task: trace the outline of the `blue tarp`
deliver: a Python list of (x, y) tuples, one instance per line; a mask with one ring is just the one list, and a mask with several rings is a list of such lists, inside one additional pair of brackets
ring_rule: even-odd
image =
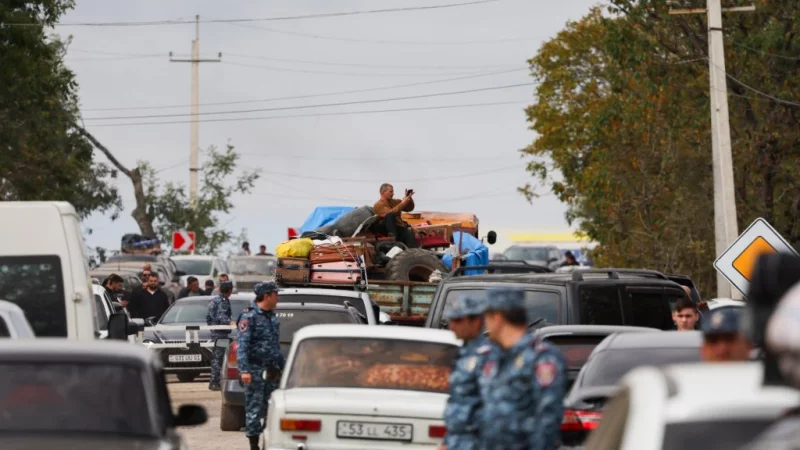
[[(466, 260), (465, 266), (484, 266), (489, 264), (489, 250), (487, 246), (483, 244), (480, 240), (469, 234), (456, 231), (453, 235), (454, 246), (458, 246), (461, 239), (461, 253), (468, 252), (465, 254)], [(442, 255), (442, 260), (448, 267), (452, 267), (452, 262), (453, 256), (448, 254)], [(469, 270), (464, 273), (466, 275), (477, 275), (484, 272), (480, 270)]]
[(354, 207), (339, 206), (325, 206), (321, 207), (317, 207), (307, 219), (304, 224), (300, 228), (300, 234), (311, 231), (334, 222), (343, 215), (357, 208)]

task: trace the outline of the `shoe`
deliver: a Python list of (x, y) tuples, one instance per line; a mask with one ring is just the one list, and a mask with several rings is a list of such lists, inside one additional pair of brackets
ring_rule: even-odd
[(208, 387), (209, 390), (214, 391), (221, 391), (221, 386), (218, 384), (210, 384)]

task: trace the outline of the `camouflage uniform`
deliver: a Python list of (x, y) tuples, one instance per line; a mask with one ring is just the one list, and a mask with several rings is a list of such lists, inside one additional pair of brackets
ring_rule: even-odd
[[(207, 325), (230, 325), (232, 313), (230, 301), (226, 296), (220, 294), (209, 302), (206, 318)], [(211, 368), (211, 379), (209, 387), (213, 389), (219, 386), (220, 382), (220, 374), (224, 356), (225, 349), (214, 347)], [(215, 330), (210, 333), (213, 340), (230, 336), (230, 332), (225, 330)], [(228, 282), (222, 285), (228, 285), (228, 288), (232, 289), (232, 283)]]
[[(478, 450), (480, 446), (480, 417), (482, 402), (479, 383), (480, 373), (484, 358), (492, 346), (484, 336), (480, 335), (476, 338), (465, 343), (459, 350), (458, 359), (454, 362), (449, 381), (450, 393), (444, 414), (444, 419), (447, 432), (443, 442), (449, 450)], [(480, 316), (483, 312), (485, 303), (469, 297), (462, 299), (458, 299), (446, 313), (444, 319), (449, 320), (473, 316)]]
[[(563, 400), (567, 378), (564, 358), (556, 348), (543, 342), (537, 342), (527, 333), (509, 349), (491, 354), (483, 363), (481, 380), (484, 405), (482, 419), (481, 436), (484, 449), (491, 450), (497, 449), (510, 450), (520, 449), (547, 450), (558, 448), (560, 441), (560, 428), (563, 418)], [(519, 291), (499, 289), (490, 294), (487, 311), (524, 309), (524, 293)]]
[[(262, 429), (260, 421), (266, 412), (267, 401), (272, 392), (277, 388), (277, 381), (274, 377), (284, 368), (285, 360), (280, 350), (279, 331), (279, 320), (272, 310), (263, 310), (254, 303), (253, 309), (243, 314), (239, 320), (238, 351), (238, 366), (240, 373), (251, 373), (252, 380), (250, 384), (245, 386), (245, 407), (246, 425), (245, 432), (248, 437), (260, 436)], [(258, 298), (269, 293), (278, 291), (277, 285), (273, 282), (257, 284), (254, 290)], [(271, 380), (264, 380), (261, 373), (266, 369)]]

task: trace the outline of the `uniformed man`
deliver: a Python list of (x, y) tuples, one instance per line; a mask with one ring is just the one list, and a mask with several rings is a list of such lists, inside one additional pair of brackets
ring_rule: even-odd
[(481, 381), (483, 402), (481, 434), (482, 448), (489, 450), (501, 449), (506, 450), (522, 449), (549, 450), (557, 448), (560, 443), (560, 428), (563, 417), (563, 398), (565, 393), (566, 377), (565, 363), (560, 352), (549, 344), (535, 341), (528, 331), (524, 295), (524, 290), (497, 288), (487, 292), (489, 298), (484, 315), (484, 323), (490, 339), (500, 347), (499, 351), (490, 353), (483, 364)]
[(741, 316), (742, 312), (735, 309), (727, 308), (712, 312), (702, 324), (703, 342), (701, 349), (701, 356), (707, 362), (724, 362), (747, 361), (753, 348), (752, 344), (740, 328)]
[[(213, 298), (209, 303), (206, 318), (207, 325), (229, 325), (233, 326), (231, 305), (229, 298), (232, 292), (233, 286), (231, 282), (225, 282), (220, 287), (220, 294)], [(220, 374), (223, 363), (225, 348), (214, 347), (211, 368), (211, 380), (208, 388), (213, 391), (220, 391)], [(230, 336), (230, 331), (224, 330), (214, 330), (210, 332), (213, 340)]]
[[(252, 309), (241, 316), (238, 325), (238, 366), (245, 389), (245, 413), (246, 423), (245, 432), (250, 444), (251, 450), (258, 450), (258, 442), (262, 429), (260, 421), (265, 414), (267, 402), (272, 392), (276, 389), (285, 361), (280, 349), (280, 340), (279, 321), (273, 310), (278, 302), (278, 285), (274, 282), (265, 282), (255, 286), (256, 299)], [(267, 381), (262, 376), (265, 370), (267, 374)]]
[(482, 319), (485, 303), (475, 298), (468, 297), (456, 299), (445, 312), (444, 319), (448, 321), (448, 328), (465, 343), (459, 350), (458, 358), (454, 363), (449, 382), (450, 394), (444, 414), (444, 419), (447, 431), (444, 441), (438, 450), (480, 450), (479, 432), (480, 428), (480, 415), (482, 403), (479, 381), (484, 354), (492, 347), (482, 333)]

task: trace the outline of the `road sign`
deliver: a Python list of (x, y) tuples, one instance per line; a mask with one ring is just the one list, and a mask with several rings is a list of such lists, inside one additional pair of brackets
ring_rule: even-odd
[(174, 232), (173, 235), (172, 246), (175, 251), (195, 251), (195, 232), (180, 231), (178, 232)]
[(744, 294), (747, 295), (754, 268), (758, 257), (763, 254), (774, 253), (787, 253), (800, 256), (796, 250), (763, 218), (757, 218), (714, 263), (715, 269), (720, 273), (737, 289)]

